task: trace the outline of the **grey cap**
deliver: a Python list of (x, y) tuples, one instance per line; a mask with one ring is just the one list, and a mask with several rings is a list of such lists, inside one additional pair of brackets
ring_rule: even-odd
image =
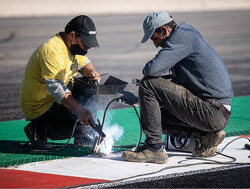
[(155, 30), (156, 29), (172, 21), (173, 20), (171, 16), (166, 12), (154, 12), (146, 17), (143, 23), (144, 35), (141, 41), (141, 43), (145, 43), (153, 34)]

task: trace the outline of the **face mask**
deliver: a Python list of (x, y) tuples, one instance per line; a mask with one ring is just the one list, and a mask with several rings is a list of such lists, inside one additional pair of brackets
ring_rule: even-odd
[(75, 45), (71, 45), (70, 49), (69, 49), (72, 55), (77, 55), (75, 54), (80, 55), (86, 55), (87, 53), (88, 52), (84, 50), (77, 44), (73, 44)]
[(72, 55), (77, 55), (75, 54), (80, 55), (86, 55), (87, 53), (87, 51), (83, 50), (79, 45), (77, 39), (76, 40), (77, 44), (72, 45), (72, 42), (71, 45), (70, 49), (69, 49)]

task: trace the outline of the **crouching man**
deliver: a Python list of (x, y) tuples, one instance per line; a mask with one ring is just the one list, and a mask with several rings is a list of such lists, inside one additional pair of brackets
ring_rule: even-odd
[[(222, 60), (212, 47), (207, 44), (198, 31), (191, 26), (185, 23), (180, 23), (176, 24), (170, 15), (165, 12), (154, 12), (146, 17), (143, 24), (144, 36), (141, 42), (143, 43), (150, 39), (152, 40), (156, 48), (160, 46), (162, 48), (155, 57), (146, 64), (143, 70), (144, 77), (140, 85), (139, 90), (140, 109), (142, 128), (146, 138), (144, 145), (138, 151), (125, 151), (122, 156), (124, 160), (136, 162), (142, 162), (165, 163), (168, 161), (168, 156), (163, 144), (162, 137), (162, 133), (169, 128), (181, 129), (190, 128), (200, 132), (201, 147), (194, 149), (192, 156), (205, 157), (211, 156), (217, 151), (217, 147), (223, 140), (226, 134), (223, 130), (228, 123), (231, 115), (231, 108), (233, 93), (231, 81), (227, 70)], [(170, 70), (172, 73), (172, 80), (170, 81), (163, 78)]]
[[(51, 145), (47, 142), (47, 138), (54, 140), (66, 139), (70, 137), (75, 121), (79, 119), (74, 135), (76, 145), (87, 144), (91, 143), (93, 138), (93, 130), (88, 125), (95, 125), (91, 112), (86, 109), (81, 105), (72, 91), (72, 82), (78, 71), (85, 77), (90, 78), (90, 82), (100, 81), (100, 76), (90, 61), (85, 55), (91, 47), (100, 47), (96, 38), (96, 29), (93, 20), (83, 14), (72, 19), (66, 26), (64, 32), (60, 32), (36, 49), (31, 56), (28, 62), (23, 78), (20, 97), (20, 102), (22, 110), (26, 119), (32, 121), (23, 129), (33, 148), (42, 149), (50, 149)], [(90, 98), (90, 95), (85, 98)]]

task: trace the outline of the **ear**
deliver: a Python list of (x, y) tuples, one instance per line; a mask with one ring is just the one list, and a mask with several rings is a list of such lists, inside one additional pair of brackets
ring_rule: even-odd
[(75, 38), (75, 33), (76, 32), (72, 31), (69, 33), (70, 39), (71, 40), (73, 40), (74, 36)]
[(161, 26), (161, 31), (164, 38), (168, 37), (166, 36), (167, 34), (167, 28), (165, 26)]
[(163, 27), (161, 28), (164, 34), (164, 38), (168, 38), (170, 36), (171, 30), (171, 29), (165, 26), (161, 26)]

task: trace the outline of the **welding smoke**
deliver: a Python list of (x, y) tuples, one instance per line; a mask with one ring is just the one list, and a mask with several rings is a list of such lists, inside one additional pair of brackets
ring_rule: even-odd
[(124, 132), (123, 128), (116, 124), (109, 127), (105, 127), (104, 129), (104, 133), (106, 134), (106, 137), (104, 141), (101, 145), (100, 148), (100, 152), (107, 154), (108, 154), (112, 152), (112, 147), (114, 144), (114, 142), (120, 139)]
[[(87, 89), (86, 91), (85, 89), (84, 94), (83, 94), (77, 99), (84, 107), (85, 108), (92, 113), (93, 118), (96, 122), (97, 118), (102, 122), (103, 120), (103, 116), (105, 115), (100, 115), (100, 111), (97, 116), (97, 111), (104, 110), (109, 102), (118, 96), (116, 95), (98, 95), (92, 94), (92, 91)], [(112, 147), (116, 141), (120, 139), (124, 132), (123, 128), (116, 124), (115, 125), (111, 125), (110, 123), (112, 119), (112, 117), (111, 112), (107, 111), (106, 114), (105, 119), (106, 117), (103, 127), (103, 131), (106, 135), (106, 136), (100, 147), (100, 152), (107, 154), (108, 154), (112, 151)], [(93, 132), (97, 135), (98, 135), (94, 130)], [(109, 106), (112, 107), (112, 106), (113, 105)]]

